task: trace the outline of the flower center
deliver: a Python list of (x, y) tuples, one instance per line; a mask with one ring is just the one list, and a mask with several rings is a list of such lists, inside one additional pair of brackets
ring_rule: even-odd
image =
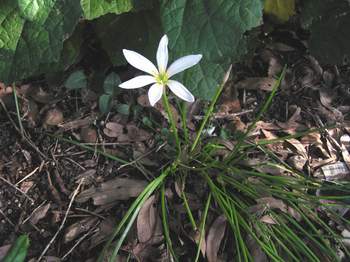
[(168, 74), (166, 72), (162, 73), (164, 72), (160, 73), (156, 76), (156, 80), (158, 84), (165, 85), (166, 85), (169, 79)]

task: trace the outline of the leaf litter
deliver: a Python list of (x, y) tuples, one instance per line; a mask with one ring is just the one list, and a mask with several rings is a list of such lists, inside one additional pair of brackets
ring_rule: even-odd
[[(1, 140), (0, 171), (2, 176), (13, 185), (18, 185), (19, 191), (0, 180), (0, 207), (1, 211), (0, 238), (0, 258), (6, 253), (19, 231), (29, 233), (33, 239), (29, 257), (37, 258), (55, 233), (67, 210), (70, 196), (77, 184), (83, 181), (81, 190), (69, 213), (62, 235), (51, 247), (48, 259), (58, 261), (74, 247), (73, 251), (68, 256), (73, 261), (93, 261), (96, 253), (101, 250), (101, 243), (107, 240), (115, 225), (117, 218), (121, 219), (130, 204), (147, 185), (150, 178), (154, 177), (168, 160), (167, 154), (171, 154), (171, 141), (160, 147), (160, 140), (168, 141), (166, 112), (160, 102), (155, 108), (149, 106), (147, 94), (139, 94), (137, 99), (128, 95), (118, 97), (118, 103), (130, 105), (129, 115), (112, 111), (107, 115), (100, 115), (96, 106), (98, 95), (84, 91), (56, 91), (34, 83), (17, 87), (23, 123), (30, 139), (48, 157), (44, 160), (36, 151), (26, 145), (0, 106)], [(210, 139), (217, 139), (224, 148), (213, 157), (222, 157), (234, 150), (235, 140), (232, 134), (245, 132), (270, 91), (284, 64), (289, 64), (286, 75), (270, 109), (256, 125), (247, 138), (251, 144), (276, 139), (311, 129), (334, 125), (326, 132), (315, 132), (262, 147), (279, 158), (281, 165), (269, 165), (267, 156), (259, 150), (250, 152), (250, 160), (238, 163), (259, 171), (287, 178), (291, 173), (284, 165), (291, 166), (299, 172), (329, 183), (350, 179), (350, 128), (348, 100), (345, 95), (348, 82), (348, 68), (323, 65), (305, 52), (304, 39), (291, 29), (277, 29), (272, 33), (267, 31), (254, 58), (245, 65), (235, 65), (232, 83), (227, 85), (212, 122), (214, 128)], [(133, 233), (122, 247), (121, 260), (127, 252), (139, 261), (166, 258), (167, 254), (160, 217), (160, 207), (157, 193), (146, 201), (139, 212)], [(177, 250), (184, 250), (182, 256), (187, 257), (194, 253), (199, 234), (185, 224), (186, 212), (181, 200), (183, 190), (174, 180), (167, 190), (169, 227)], [(208, 261), (219, 261), (232, 253), (232, 239), (226, 234), (227, 222), (224, 216), (217, 216), (216, 210), (210, 210), (208, 215), (211, 219), (205, 229), (205, 240), (200, 249)], [(300, 214), (284, 201), (262, 193), (249, 208), (249, 213), (267, 225), (278, 224), (270, 211), (286, 213), (300, 221)], [(207, 186), (196, 179), (188, 178), (186, 188), (188, 203), (195, 217), (201, 217), (200, 211), (203, 207)], [(193, 132), (202, 116), (205, 103), (198, 101), (188, 107), (187, 124)], [(12, 87), (0, 84), (0, 97), (9, 112), (15, 112)], [(93, 150), (89, 151), (55, 138), (46, 136), (44, 126), (58, 136), (63, 135), (91, 146)], [(116, 156), (122, 156), (134, 164), (123, 166), (104, 157), (96, 150)], [(182, 128), (179, 120), (181, 115), (172, 99), (171, 109), (174, 113), (178, 128)], [(265, 261), (257, 244), (250, 240), (249, 248)], [(348, 210), (337, 210), (342, 217), (348, 217)], [(345, 238), (350, 235), (345, 227), (340, 230)], [(36, 201), (32, 206), (23, 193)], [(324, 191), (320, 190), (314, 194), (323, 195)], [(81, 102), (76, 99), (77, 95), (82, 97)], [(256, 179), (250, 183), (260, 183)], [(282, 42), (280, 37), (287, 35)], [(38, 167), (37, 172), (29, 174)]]

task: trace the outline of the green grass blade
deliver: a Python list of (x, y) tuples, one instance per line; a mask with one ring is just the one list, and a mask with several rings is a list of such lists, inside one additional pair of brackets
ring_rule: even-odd
[(224, 88), (226, 83), (229, 78), (232, 67), (232, 64), (227, 71), (225, 75), (224, 79), (222, 83), (217, 89), (217, 91), (213, 99), (212, 100), (208, 109), (203, 120), (202, 121), (199, 129), (197, 132), (195, 139), (190, 150), (192, 153), (197, 146), (203, 131), (203, 130), (207, 123), (214, 109), (214, 107)]
[(11, 247), (4, 259), (3, 262), (21, 262), (25, 261), (25, 260), (29, 246), (29, 239), (27, 235), (20, 235), (22, 236), (18, 237), (14, 244)]
[(170, 237), (169, 228), (167, 221), (168, 221), (167, 217), (165, 191), (164, 183), (162, 184), (161, 193), (161, 203), (162, 217), (162, 221), (164, 233), (167, 245), (168, 248), (172, 256), (175, 261), (178, 261), (178, 258), (173, 249), (172, 241)]

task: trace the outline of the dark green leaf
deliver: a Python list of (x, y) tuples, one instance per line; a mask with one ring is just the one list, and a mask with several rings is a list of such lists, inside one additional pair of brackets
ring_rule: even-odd
[(130, 113), (130, 106), (127, 104), (118, 104), (117, 107), (117, 112), (124, 115), (129, 115)]
[(105, 78), (103, 86), (105, 94), (113, 95), (114, 94), (116, 89), (121, 82), (121, 81), (118, 75), (114, 72), (112, 72)]
[(87, 87), (87, 78), (83, 70), (79, 70), (72, 73), (68, 78), (65, 83), (65, 87), (68, 89), (74, 90), (75, 89), (79, 89)]
[(161, 18), (163, 27), (169, 38), (169, 45), (173, 59), (190, 54), (203, 54), (203, 58), (199, 65), (186, 71), (181, 76), (184, 83), (193, 93), (196, 96), (205, 99), (211, 99), (215, 93), (217, 87), (222, 81), (224, 74), (227, 69), (229, 64), (238, 60), (247, 50), (246, 38), (243, 34), (248, 30), (258, 25), (262, 22), (262, 12), (263, 6), (261, 0), (209, 0), (205, 1), (201, 0), (179, 0), (175, 1), (161, 0)]
[(48, 68), (42, 65), (48, 65), (54, 62), (58, 62), (60, 58), (64, 40), (71, 34), (81, 15), (81, 9), (79, 4), (79, 0), (62, 0), (58, 1), (50, 0), (43, 1), (35, 0), (18, 0), (18, 2), (13, 0), (1, 0), (0, 17), (0, 79), (6, 82), (10, 82), (21, 79), (44, 72)]
[[(94, 25), (94, 28), (101, 43), (103, 48), (105, 49), (114, 65), (122, 65), (127, 64), (121, 50), (125, 48), (139, 52), (151, 60), (155, 61), (156, 52), (159, 40), (162, 34), (161, 33), (159, 15), (157, 10), (146, 10), (136, 13), (130, 13), (119, 15), (107, 15), (98, 19)], [(125, 30), (125, 25), (127, 25), (127, 30)]]
[(29, 245), (29, 239), (27, 235), (21, 235), (21, 236), (17, 238), (16, 242), (14, 243), (9, 251), (5, 257), (3, 261), (4, 262), (20, 262), (25, 261), (26, 256)]
[(111, 106), (112, 96), (107, 94), (104, 94), (99, 97), (99, 108), (101, 112), (105, 114), (109, 112), (111, 108)]
[(87, 19), (92, 19), (97, 18), (106, 14), (111, 13), (119, 14), (124, 13), (130, 11), (133, 7), (132, 0), (81, 0), (81, 5), (84, 13), (84, 17)]

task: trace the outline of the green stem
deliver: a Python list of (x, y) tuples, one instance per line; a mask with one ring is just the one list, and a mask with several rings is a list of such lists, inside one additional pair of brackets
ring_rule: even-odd
[(16, 109), (16, 113), (20, 129), (20, 131), (23, 138), (24, 135), (24, 129), (22, 123), (20, 112), (19, 106), (17, 93), (16, 92), (16, 87), (14, 83), (13, 86), (13, 91), (15, 103)]
[(164, 233), (166, 242), (169, 250), (172, 256), (175, 261), (178, 261), (178, 259), (173, 249), (169, 231), (169, 228), (167, 220), (166, 203), (165, 204), (166, 199), (165, 198), (165, 187), (163, 182), (161, 190), (161, 202), (162, 220)]
[(172, 112), (170, 108), (169, 101), (165, 90), (163, 93), (163, 104), (167, 113), (170, 123), (172, 131), (173, 135), (174, 134), (176, 145), (178, 150), (178, 154), (180, 154), (181, 150), (181, 147), (179, 138), (176, 126)]
[(225, 75), (224, 79), (221, 85), (218, 86), (217, 91), (207, 111), (199, 129), (196, 135), (196, 137), (194, 143), (193, 143), (191, 148), (191, 152), (193, 152), (197, 145), (202, 134), (203, 130), (207, 123), (214, 109), (214, 107), (224, 88), (227, 81), (229, 77), (232, 66), (231, 65)]
[(186, 195), (184, 191), (182, 191), (182, 200), (183, 198), (185, 208), (191, 223), (193, 230), (195, 231), (197, 230), (197, 226), (196, 224), (193, 216), (188, 203)]

